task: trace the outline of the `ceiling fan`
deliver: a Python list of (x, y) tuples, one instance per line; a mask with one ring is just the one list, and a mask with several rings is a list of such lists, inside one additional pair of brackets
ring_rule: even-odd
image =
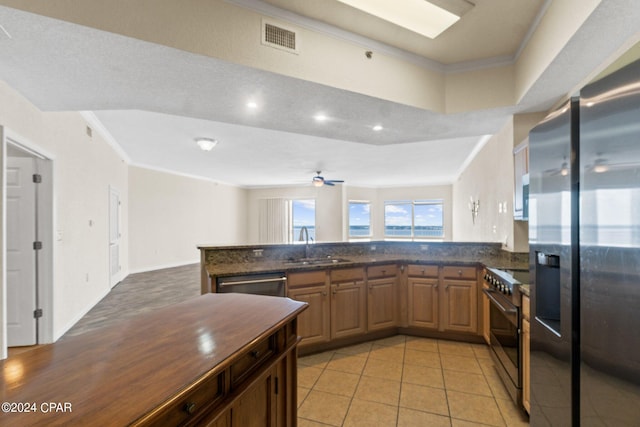
[(312, 180), (312, 184), (316, 187), (322, 187), (323, 185), (334, 186), (336, 182), (337, 183), (342, 183), (345, 181), (341, 180), (328, 180), (321, 176), (321, 171), (316, 171), (316, 176), (314, 176)]

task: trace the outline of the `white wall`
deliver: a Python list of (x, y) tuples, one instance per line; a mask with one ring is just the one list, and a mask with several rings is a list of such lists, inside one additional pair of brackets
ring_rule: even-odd
[[(491, 137), (453, 186), (453, 241), (490, 242), (499, 242), (503, 244), (505, 249), (513, 250), (514, 246), (513, 215), (513, 199), (514, 189), (513, 166), (513, 122), (511, 118), (500, 131)], [(474, 224), (468, 205), (471, 197), (480, 201), (480, 208)]]
[[(86, 132), (87, 123), (79, 113), (43, 113), (3, 82), (0, 82), (0, 124), (20, 139), (27, 140), (53, 157), (54, 203), (54, 230), (59, 237), (54, 244), (53, 302), (53, 315), (51, 335), (55, 341), (109, 291), (109, 259), (108, 222), (109, 185), (119, 189), (124, 209), (122, 216), (122, 253), (121, 264), (124, 271), (128, 271), (128, 243), (126, 206), (128, 202), (127, 181), (128, 167), (112, 148), (95, 131), (90, 138)], [(3, 312), (2, 323), (6, 321)]]
[(224, 245), (243, 244), (247, 242), (246, 203), (246, 190), (216, 183), (211, 181), (188, 177), (132, 166), (129, 170), (130, 272), (146, 271), (200, 262), (200, 254), (197, 248), (198, 244)]

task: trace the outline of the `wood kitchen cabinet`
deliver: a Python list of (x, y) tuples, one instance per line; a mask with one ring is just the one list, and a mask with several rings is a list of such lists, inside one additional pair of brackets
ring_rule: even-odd
[(397, 326), (397, 321), (398, 279), (397, 275), (398, 269), (396, 264), (382, 265), (371, 266), (367, 268), (367, 325), (368, 331), (372, 331), (389, 328)]
[(342, 338), (366, 333), (366, 301), (364, 273), (364, 268), (349, 268), (345, 269), (331, 270), (329, 275), (330, 279), (331, 297), (331, 339)]
[(298, 316), (298, 333), (303, 339), (300, 345), (328, 342), (331, 338), (330, 320), (331, 314), (330, 307), (329, 286), (327, 279), (326, 270), (295, 273), (289, 273), (287, 282), (289, 287), (288, 296), (292, 299), (308, 303), (308, 309)]
[(530, 300), (528, 296), (523, 295), (521, 304), (522, 308), (522, 403), (527, 412), (530, 413)]
[(477, 333), (478, 329), (478, 302), (477, 304), (478, 290), (477, 270), (475, 267), (459, 266), (446, 266), (442, 268), (442, 290), (441, 294), (442, 320), (441, 330), (456, 332)]
[(439, 326), (439, 303), (438, 299), (439, 277), (439, 270), (438, 266), (432, 265), (410, 265), (407, 267), (408, 273), (407, 283), (408, 317), (408, 325), (411, 326), (437, 330)]
[(366, 308), (365, 277), (363, 268), (348, 268), (342, 269), (289, 273), (287, 282), (289, 290), (287, 295), (292, 299), (309, 303), (308, 309), (298, 317), (298, 330), (302, 340), (301, 345), (307, 345), (327, 342), (334, 339), (363, 334), (366, 332)]
[[(488, 346), (490, 344), (490, 316), (489, 312), (490, 310), (490, 302), (488, 296), (484, 292), (481, 294), (482, 302), (482, 329), (483, 337)], [(489, 284), (483, 281), (482, 287), (484, 291), (484, 289), (489, 289)]]

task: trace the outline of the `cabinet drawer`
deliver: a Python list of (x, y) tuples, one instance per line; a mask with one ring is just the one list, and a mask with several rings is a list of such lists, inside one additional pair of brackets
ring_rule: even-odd
[(196, 386), (182, 398), (175, 401), (166, 410), (158, 412), (156, 416), (144, 421), (143, 424), (156, 425), (182, 425), (210, 410), (219, 401), (221, 401), (224, 395), (224, 375), (221, 373), (203, 381)]
[(360, 281), (364, 279), (364, 268), (347, 268), (345, 269), (341, 269), (331, 270), (330, 275), (330, 279), (333, 284), (333, 282), (356, 281)]
[(381, 265), (371, 266), (367, 267), (367, 278), (388, 277), (393, 277), (397, 275), (397, 265), (393, 264), (386, 265)]
[(522, 299), (522, 315), (524, 319), (529, 320), (530, 320), (530, 298), (523, 294)]
[(412, 277), (433, 277), (438, 278), (438, 265), (408, 265), (408, 275)]
[(325, 270), (319, 270), (315, 271), (294, 273), (289, 273), (287, 276), (287, 286), (291, 288), (314, 285), (321, 285), (325, 283), (326, 275)]
[(248, 376), (275, 354), (275, 335), (273, 335), (268, 338), (263, 340), (252, 346), (249, 350), (239, 357), (237, 361), (230, 366), (230, 375), (231, 387), (232, 389), (244, 380)]
[(476, 267), (460, 266), (444, 266), (443, 269), (443, 277), (447, 278), (462, 279), (471, 279), (475, 280), (477, 277), (477, 271)]

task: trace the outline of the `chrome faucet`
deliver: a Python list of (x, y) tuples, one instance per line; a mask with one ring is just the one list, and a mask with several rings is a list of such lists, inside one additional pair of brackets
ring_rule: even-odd
[(299, 237), (298, 241), (305, 241), (305, 253), (304, 257), (309, 259), (309, 235), (308, 230), (306, 226), (303, 226), (300, 231)]

